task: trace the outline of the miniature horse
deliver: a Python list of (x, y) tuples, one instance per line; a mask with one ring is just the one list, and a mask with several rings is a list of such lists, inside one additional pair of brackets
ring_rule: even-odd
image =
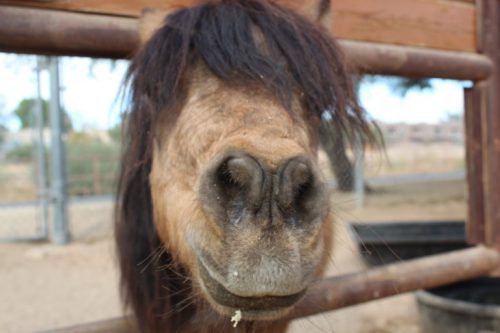
[[(288, 324), (278, 319), (286, 315), (303, 296), (311, 282), (321, 275), (330, 254), (332, 231), (332, 218), (329, 207), (329, 192), (317, 164), (317, 129), (322, 121), (329, 121), (337, 131), (349, 137), (356, 132), (369, 133), (369, 125), (364, 113), (357, 105), (348, 75), (338, 48), (326, 32), (297, 14), (262, 0), (220, 0), (181, 10), (167, 16), (164, 23), (134, 57), (127, 76), (131, 100), (130, 110), (126, 115), (125, 144), (116, 211), (116, 236), (124, 302), (132, 308), (141, 332), (219, 332), (232, 331), (283, 332)], [(242, 320), (235, 329), (229, 318), (239, 311)]]

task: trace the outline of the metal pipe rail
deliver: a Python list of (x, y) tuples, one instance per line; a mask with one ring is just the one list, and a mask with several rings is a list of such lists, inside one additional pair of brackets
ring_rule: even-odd
[[(389, 265), (365, 271), (323, 279), (311, 286), (304, 298), (284, 320), (290, 320), (313, 315), (403, 293), (445, 285), (487, 275), (500, 268), (500, 253), (494, 249), (478, 246), (472, 248)], [(134, 333), (138, 331), (131, 318), (125, 317), (50, 331), (56, 333)]]
[[(139, 43), (137, 18), (112, 16), (6, 6), (0, 6), (0, 51), (7, 52), (48, 54), (53, 55), (73, 55), (110, 58), (128, 58), (133, 54)], [(489, 57), (473, 53), (447, 51), (344, 40), (340, 40), (339, 44), (343, 49), (347, 59), (354, 69), (367, 73), (405, 76), (410, 77), (433, 77), (475, 81), (486, 79), (494, 69)]]
[(138, 20), (134, 18), (90, 14), (7, 6), (0, 5), (0, 51), (4, 52), (25, 53), (31, 53), (51, 55), (83, 56), (113, 58), (126, 58), (132, 55), (138, 43)]
[(287, 318), (293, 319), (312, 315), (374, 300), (421, 289), (427, 289), (487, 275), (500, 268), (500, 252), (480, 245), (472, 248), (438, 255), (434, 255), (422, 258), (371, 269), (366, 271), (322, 279), (311, 287), (303, 300)]
[(361, 72), (366, 73), (403, 76), (408, 77), (429, 77), (476, 81), (485, 79), (489, 77), (493, 70), (493, 63), (489, 58), (483, 55), (474, 53), (444, 51), (413, 47), (409, 47), (345, 40), (338, 40), (346, 55), (346, 58), (353, 68)]

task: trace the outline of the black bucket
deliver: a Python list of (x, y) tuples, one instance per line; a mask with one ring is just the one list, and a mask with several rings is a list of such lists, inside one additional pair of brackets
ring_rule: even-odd
[(421, 333), (500, 333), (500, 278), (481, 278), (424, 291), (418, 291), (416, 294), (420, 315)]
[(369, 266), (376, 266), (404, 260), (419, 258), (425, 256), (447, 252), (462, 249), (468, 247), (465, 236), (465, 225), (464, 221), (436, 221), (437, 222), (405, 222), (383, 223), (359, 223), (351, 224), (352, 231), (363, 259)]

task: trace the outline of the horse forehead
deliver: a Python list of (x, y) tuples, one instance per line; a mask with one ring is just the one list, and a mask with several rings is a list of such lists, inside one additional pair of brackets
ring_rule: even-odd
[(280, 160), (288, 156), (302, 154), (311, 145), (307, 123), (299, 116), (301, 111), (297, 106), (290, 111), (295, 114), (295, 118), (279, 103), (271, 99), (257, 95), (249, 99), (248, 94), (241, 94), (235, 92), (232, 94), (222, 93), (215, 99), (208, 99), (204, 102), (188, 103), (183, 111), (178, 123), (179, 137), (191, 136), (191, 143), (197, 146), (203, 146), (202, 151), (218, 151), (234, 149), (240, 149), (256, 155), (273, 164), (275, 160)]

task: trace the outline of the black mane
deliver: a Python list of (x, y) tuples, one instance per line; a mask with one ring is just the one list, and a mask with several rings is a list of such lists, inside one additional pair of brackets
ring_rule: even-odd
[[(368, 132), (365, 114), (357, 104), (351, 81), (343, 61), (343, 55), (328, 33), (299, 15), (269, 2), (260, 0), (224, 0), (214, 1), (188, 9), (182, 9), (167, 17), (164, 24), (132, 61), (127, 77), (131, 86), (134, 109), (148, 103), (148, 116), (154, 119), (162, 111), (166, 112), (182, 100), (187, 70), (201, 59), (211, 72), (224, 82), (233, 85), (259, 84), (267, 87), (272, 94), (286, 105), (294, 93), (302, 96), (303, 108), (318, 118), (325, 112), (330, 113), (332, 121), (338, 128), (350, 133), (357, 130)], [(255, 42), (255, 30), (263, 40)]]
[[(164, 24), (135, 56), (128, 71), (127, 78), (132, 100), (130, 112), (126, 115), (125, 144), (116, 209), (116, 238), (122, 279), (121, 286), (125, 302), (132, 307), (142, 329), (149, 332), (166, 331), (183, 324), (190, 311), (176, 311), (176, 304), (190, 293), (189, 282), (179, 276), (185, 275), (173, 261), (172, 256), (164, 250), (156, 232), (153, 222), (149, 181), (153, 127), (161, 113), (167, 113), (174, 122), (186, 95), (188, 71), (199, 61), (203, 62), (211, 73), (227, 84), (244, 86), (257, 84), (264, 87), (288, 109), (292, 96), (298, 96), (311, 124), (319, 125), (321, 119), (326, 119), (340, 132), (346, 134), (360, 132), (370, 136), (369, 125), (364, 112), (357, 103), (341, 52), (328, 33), (299, 15), (263, 0), (221, 0), (178, 11), (167, 17)], [(172, 291), (186, 290), (184, 294)], [(260, 41), (255, 41), (256, 31)]]

